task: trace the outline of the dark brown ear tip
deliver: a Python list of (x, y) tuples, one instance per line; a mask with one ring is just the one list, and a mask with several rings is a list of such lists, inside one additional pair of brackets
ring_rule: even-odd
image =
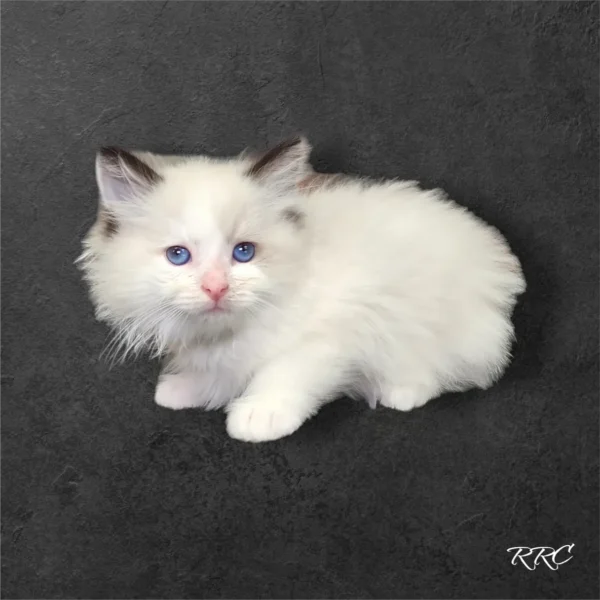
[(279, 159), (287, 154), (292, 149), (300, 145), (305, 145), (304, 149), (301, 148), (299, 154), (296, 150), (292, 151), (291, 156), (295, 158), (297, 153), (297, 158), (301, 158), (306, 155), (310, 154), (311, 148), (304, 136), (297, 136), (281, 142), (269, 150), (257, 159), (253, 166), (249, 170), (247, 174), (252, 177), (256, 176), (267, 169)]
[(112, 146), (108, 146), (104, 147), (101, 147), (97, 154), (98, 157), (103, 160), (110, 163), (114, 162), (121, 156), (128, 153), (126, 151), (118, 147)]
[(291, 148), (302, 144), (309, 145), (307, 137), (303, 135), (299, 134), (282, 143), (286, 148)]
[(137, 174), (143, 179), (150, 183), (156, 183), (162, 179), (160, 175), (154, 171), (151, 167), (129, 152), (121, 148), (110, 146), (108, 147), (103, 147), (98, 151), (97, 159), (107, 167), (118, 171), (122, 169), (124, 164), (129, 169)]

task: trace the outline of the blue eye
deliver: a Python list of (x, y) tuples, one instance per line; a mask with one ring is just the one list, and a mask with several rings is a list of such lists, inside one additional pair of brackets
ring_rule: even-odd
[(174, 246), (168, 248), (166, 252), (167, 259), (173, 264), (179, 266), (186, 264), (191, 258), (191, 253), (187, 248), (179, 246)]
[(235, 261), (243, 263), (248, 262), (254, 257), (255, 253), (255, 247), (253, 243), (249, 242), (242, 242), (234, 247), (232, 255)]

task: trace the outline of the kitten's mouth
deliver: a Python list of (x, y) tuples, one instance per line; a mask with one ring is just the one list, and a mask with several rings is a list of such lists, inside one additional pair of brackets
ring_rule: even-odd
[(228, 312), (228, 310), (224, 307), (218, 304), (216, 304), (206, 310), (205, 313), (210, 314), (218, 314)]
[(230, 308), (220, 304), (214, 304), (211, 306), (201, 306), (187, 307), (185, 310), (191, 315), (197, 317), (215, 318), (221, 315), (226, 315), (231, 312)]

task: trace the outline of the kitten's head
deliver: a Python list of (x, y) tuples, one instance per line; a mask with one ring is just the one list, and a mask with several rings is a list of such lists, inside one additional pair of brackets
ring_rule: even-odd
[(98, 318), (108, 322), (116, 329), (119, 345), (124, 351), (148, 349), (161, 353), (170, 347), (191, 342), (193, 338), (211, 340), (234, 331), (274, 306), (294, 281), (303, 260), (303, 214), (296, 189), (298, 184), (310, 171), (308, 160), (311, 146), (303, 139), (296, 139), (279, 145), (260, 157), (220, 160), (198, 157), (171, 164), (154, 163), (119, 149), (104, 149), (97, 156), (96, 171), (100, 200), (97, 220), (83, 241), (84, 250), (79, 260), (87, 281)]

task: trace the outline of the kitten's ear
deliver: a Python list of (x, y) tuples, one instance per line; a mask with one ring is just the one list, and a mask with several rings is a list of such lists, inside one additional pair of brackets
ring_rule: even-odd
[(130, 200), (139, 198), (146, 194), (156, 184), (161, 181), (162, 177), (148, 165), (132, 154), (119, 148), (110, 147), (101, 149), (96, 158), (96, 174), (102, 205), (115, 208)]
[(306, 138), (302, 137), (297, 137), (290, 140), (282, 142), (262, 155), (255, 158), (247, 173), (250, 177), (261, 180), (268, 185), (273, 186), (281, 193), (285, 193), (297, 190), (298, 183), (313, 171), (309, 162), (311, 147)]

